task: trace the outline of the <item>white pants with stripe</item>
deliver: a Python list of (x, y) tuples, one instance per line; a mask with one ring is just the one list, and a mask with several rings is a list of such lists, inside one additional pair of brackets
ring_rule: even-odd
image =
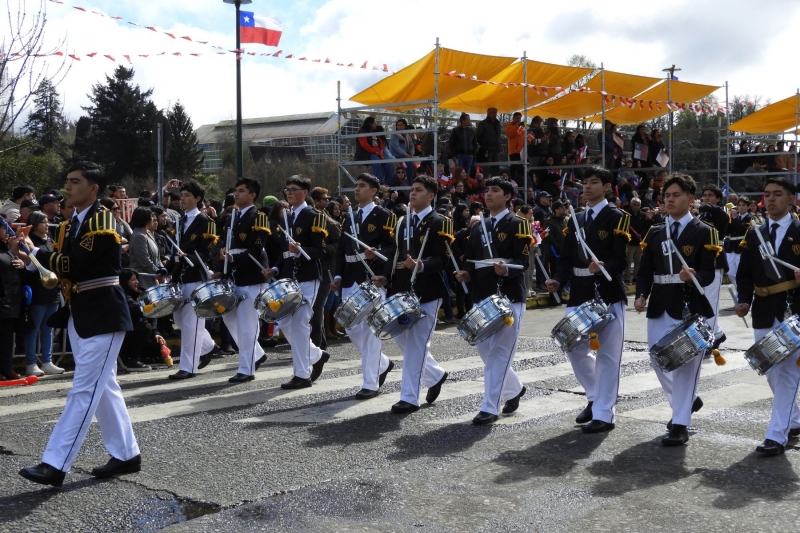
[(311, 327), (310, 322), (313, 315), (313, 306), (321, 281), (313, 281), (299, 282), (303, 296), (307, 303), (299, 307), (294, 314), (279, 321), (277, 323), (290, 345), (293, 362), (294, 376), (308, 380), (311, 374), (311, 367), (322, 357), (322, 350), (314, 344), (311, 338)]
[[(797, 402), (798, 392), (800, 388), (800, 369), (797, 365), (800, 350), (793, 353), (785, 360), (771, 368), (766, 374), (766, 378), (774, 396), (771, 417), (765, 438), (773, 440), (785, 446), (788, 439), (788, 433), (790, 429), (800, 428), (800, 407)], [(754, 329), (755, 342), (759, 340), (773, 329)], [(781, 322), (774, 320), (773, 328), (778, 326)]]
[[(188, 303), (173, 313), (174, 321), (178, 324), (181, 334), (181, 347), (179, 369), (191, 373), (197, 373), (200, 356), (209, 352), (214, 348), (214, 343), (209, 333), (205, 328), (205, 319), (198, 317), (191, 305)], [(183, 299), (188, 300), (195, 289), (202, 283), (200, 282), (181, 284)]]
[(119, 460), (129, 460), (140, 453), (120, 386), (116, 381), (117, 359), (125, 335), (124, 331), (83, 338), (79, 337), (74, 328), (73, 319), (69, 318), (68, 328), (75, 364), (75, 371), (65, 407), (48, 441), (42, 461), (64, 472), (68, 472), (80, 449), (93, 418), (97, 418), (104, 444), (109, 454)]
[(224, 322), (238, 348), (239, 354), (239, 366), (236, 373), (247, 375), (255, 375), (255, 362), (265, 354), (258, 341), (260, 324), (258, 312), (254, 307), (254, 301), (267, 284), (243, 286), (235, 286), (234, 291), (238, 297), (247, 296), (235, 308), (222, 316)]
[(425, 316), (419, 320), (410, 328), (401, 334), (393, 338), (403, 353), (403, 366), (401, 386), (401, 401), (420, 406), (420, 392), (422, 385), (430, 387), (438, 383), (445, 374), (444, 370), (433, 357), (430, 352), (431, 339), (436, 325), (438, 312), (442, 299), (438, 299), (420, 305)]
[(521, 391), (523, 386), (518, 376), (511, 367), (515, 354), (521, 326), (521, 322), (525, 309), (525, 303), (512, 303), (514, 322), (512, 326), (503, 328), (494, 335), (485, 340), (476, 346), (478, 352), (484, 363), (484, 385), (485, 391), (480, 410), (493, 414), (499, 414), (501, 410), (500, 403), (503, 397), (507, 400), (516, 397)]
[(719, 339), (724, 333), (721, 328), (717, 319), (719, 311), (720, 294), (721, 290), (723, 273), (722, 269), (716, 269), (714, 280), (707, 286), (704, 289), (707, 298), (714, 312), (714, 316), (705, 320), (714, 331), (715, 339)]
[[(373, 334), (366, 320), (362, 321), (346, 329), (349, 338), (359, 351), (362, 358), (363, 389), (372, 390), (378, 390), (379, 375), (387, 369), (390, 361), (386, 355), (382, 353), (382, 341)], [(350, 288), (342, 288), (342, 300), (346, 299), (352, 292), (358, 288), (358, 284), (354, 283)], [(386, 290), (379, 289), (382, 297), (381, 302), (385, 300)]]
[[(588, 401), (593, 402), (592, 408), (593, 420), (599, 420), (608, 423), (615, 423), (615, 404), (618, 396), (625, 328), (625, 302), (618, 302), (608, 306), (609, 310), (615, 317), (598, 334), (600, 349), (594, 354), (590, 351), (588, 342), (566, 353), (578, 381), (585, 390)], [(571, 312), (577, 307), (567, 307), (566, 314)]]
[[(691, 426), (692, 405), (697, 395), (697, 391), (703, 358), (698, 355), (685, 364), (671, 372), (665, 372), (651, 361), (651, 365), (654, 369), (668, 402), (672, 408), (672, 420), (674, 424), (687, 426)], [(672, 318), (665, 311), (660, 317), (647, 319), (648, 347), (650, 348), (676, 327), (682, 321)]]
[(736, 287), (736, 276), (741, 257), (741, 254), (731, 253), (726, 253), (726, 257), (728, 265), (728, 278), (731, 283)]

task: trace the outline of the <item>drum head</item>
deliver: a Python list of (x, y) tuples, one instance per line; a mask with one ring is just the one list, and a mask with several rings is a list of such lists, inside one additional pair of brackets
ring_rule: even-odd
[(713, 331), (699, 315), (693, 314), (686, 318), (651, 348), (650, 353), (654, 363), (665, 372), (670, 372), (692, 360), (699, 355), (703, 354), (713, 345), (714, 339)]
[(356, 290), (352, 291), (343, 302), (339, 306), (334, 313), (334, 317), (347, 329), (367, 319), (372, 313), (377, 305), (381, 302), (382, 296), (378, 289), (372, 284), (362, 284)]
[(423, 315), (417, 299), (407, 293), (400, 293), (391, 297), (377, 307), (368, 319), (368, 323), (374, 335), (383, 340), (387, 340), (404, 332), (415, 324)]
[(212, 318), (217, 318), (233, 310), (238, 305), (239, 300), (235, 293), (221, 293), (208, 298), (201, 302), (192, 301), (195, 312), (198, 317), (207, 319)]
[(298, 284), (292, 280), (288, 279), (281, 279), (267, 286), (259, 295), (254, 302), (254, 306), (258, 311), (260, 318), (268, 322), (275, 322), (292, 315), (301, 306), (306, 303), (303, 297), (302, 292)]
[(146, 318), (159, 318), (168, 316), (182, 307), (185, 303), (180, 287), (176, 284), (171, 283), (169, 284), (159, 284), (144, 290), (138, 299), (139, 307)]
[(513, 310), (507, 298), (494, 295), (483, 300), (466, 313), (459, 325), (459, 334), (471, 345), (477, 345), (499, 332), (502, 328), (507, 327), (506, 318), (513, 315)]

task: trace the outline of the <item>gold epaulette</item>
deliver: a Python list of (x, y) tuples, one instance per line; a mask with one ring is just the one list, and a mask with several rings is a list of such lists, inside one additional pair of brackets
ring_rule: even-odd
[(321, 233), (327, 238), (328, 234), (325, 214), (320, 213), (315, 216), (314, 221), (312, 225), (312, 232), (316, 232)]
[(216, 226), (215, 222), (209, 219), (206, 233), (203, 234), (203, 237), (210, 240), (212, 245), (216, 245), (219, 239), (218, 234), (217, 236)]
[(67, 227), (70, 223), (67, 219), (59, 225), (56, 242), (54, 244), (54, 250), (60, 252), (63, 248), (63, 244), (67, 234)]
[(710, 240), (710, 244), (704, 245), (704, 248), (708, 250), (715, 251), (717, 256), (722, 252), (722, 248), (719, 244), (719, 236), (718, 231), (714, 228), (712, 228)]
[(648, 237), (653, 229), (662, 225), (664, 224), (654, 224), (649, 228), (647, 233), (646, 233), (644, 238), (643, 238), (640, 243), (640, 247), (643, 251), (644, 250), (646, 249), (648, 245), (647, 241)]
[(567, 235), (569, 234), (569, 225), (568, 225), (564, 227), (562, 231), (562, 234), (566, 236)]
[(387, 230), (393, 239), (395, 235), (395, 228), (397, 224), (398, 220), (396, 214), (390, 212), (390, 215), (387, 220), (385, 226), (384, 224), (383, 229)]
[(453, 232), (453, 222), (451, 219), (443, 217), (442, 220), (442, 226), (441, 231), (437, 232), (439, 235), (444, 237), (448, 239), (450, 243), (454, 243), (455, 239)]
[(519, 223), (518, 230), (516, 237), (527, 241), (529, 245), (533, 245), (536, 241), (531, 232), (530, 224), (527, 219), (521, 219)]
[(116, 228), (117, 228), (116, 221), (111, 211), (105, 209), (101, 209), (89, 220), (88, 224), (89, 232), (80, 237), (82, 243), (87, 239), (99, 235), (104, 235), (113, 236), (117, 244), (121, 244), (121, 240)]
[(748, 227), (745, 232), (744, 236), (743, 237), (739, 242), (739, 246), (743, 248), (747, 248), (748, 247), (747, 242), (747, 236), (751, 228), (752, 227)]
[(631, 239), (630, 230), (630, 223), (631, 217), (627, 212), (622, 211), (623, 215), (619, 220), (617, 226), (614, 230), (614, 234), (622, 235), (626, 237), (626, 238), (629, 243)]
[(269, 235), (271, 235), (271, 231), (269, 227), (269, 223), (266, 215), (262, 212), (258, 212), (251, 230), (256, 231), (260, 231), (265, 232)]

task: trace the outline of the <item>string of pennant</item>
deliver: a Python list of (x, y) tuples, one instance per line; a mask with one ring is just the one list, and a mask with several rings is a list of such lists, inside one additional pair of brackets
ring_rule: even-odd
[[(118, 16), (108, 16), (98, 11), (91, 11), (83, 7), (73, 5), (69, 7), (88, 14), (92, 14), (117, 21), (121, 21), (133, 26), (154, 32), (163, 34), (175, 40), (185, 40), (190, 42), (209, 46), (218, 51), (210, 53), (164, 52), (156, 54), (127, 54), (117, 55), (117, 57), (124, 58), (130, 63), (132, 63), (131, 57), (146, 58), (153, 56), (180, 56), (187, 55), (197, 57), (203, 55), (235, 53), (239, 61), (245, 56), (255, 56), (291, 59), (313, 63), (328, 64), (344, 67), (357, 67), (363, 69), (369, 69), (369, 62), (349, 62), (335, 61), (329, 58), (315, 58), (311, 59), (305, 55), (290, 53), (283, 56), (283, 49), (273, 53), (265, 53), (247, 52), (244, 48), (231, 50), (227, 50), (223, 47), (212, 44), (207, 41), (195, 40), (190, 35), (178, 36), (170, 32), (158, 30), (155, 26), (149, 26), (126, 20)], [(92, 58), (96, 56), (103, 57), (113, 61), (118, 61), (113, 55), (94, 52), (89, 54), (67, 54), (71, 59), (79, 61), (83, 57)], [(371, 71), (389, 72), (387, 64), (372, 64)], [(35, 57), (58, 56), (64, 56), (62, 51), (49, 54), (35, 54)], [(49, 0), (49, 2), (67, 6), (62, 0)], [(22, 56), (27, 54), (19, 53), (7, 54), (11, 56)]]
[(710, 101), (700, 101), (689, 103), (670, 101), (650, 100), (638, 99), (634, 97), (626, 97), (609, 93), (605, 91), (592, 90), (586, 87), (574, 88), (566, 88), (558, 86), (544, 86), (521, 82), (510, 82), (487, 80), (480, 79), (476, 76), (468, 76), (453, 70), (442, 74), (447, 76), (474, 81), (489, 85), (509, 87), (524, 87), (532, 89), (537, 93), (549, 97), (551, 92), (555, 95), (563, 92), (564, 95), (574, 92), (581, 92), (602, 95), (606, 103), (614, 107), (618, 104), (633, 109), (637, 107), (644, 110), (645, 106), (650, 110), (662, 110), (662, 105), (671, 111), (681, 110), (694, 112), (700, 114), (713, 114), (717, 112), (725, 113), (729, 108)]

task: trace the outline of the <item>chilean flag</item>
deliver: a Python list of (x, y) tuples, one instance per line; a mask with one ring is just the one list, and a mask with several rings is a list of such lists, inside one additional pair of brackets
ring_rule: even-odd
[(273, 17), (256, 15), (252, 12), (240, 11), (240, 35), (242, 43), (260, 43), (269, 46), (278, 46), (282, 33), (282, 23), (277, 19)]

